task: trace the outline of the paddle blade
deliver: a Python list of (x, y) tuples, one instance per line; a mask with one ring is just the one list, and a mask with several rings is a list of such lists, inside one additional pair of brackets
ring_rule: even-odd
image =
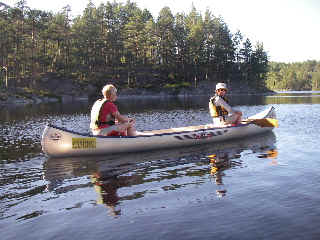
[(251, 122), (261, 127), (278, 127), (279, 125), (278, 126), (278, 121), (277, 119), (269, 118), (264, 118), (262, 119), (250, 119), (249, 122)]

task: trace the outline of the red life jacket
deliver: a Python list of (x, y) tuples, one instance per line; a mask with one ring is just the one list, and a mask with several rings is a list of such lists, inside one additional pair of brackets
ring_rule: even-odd
[(110, 102), (109, 100), (105, 99), (100, 99), (96, 101), (92, 107), (91, 112), (91, 117), (90, 128), (92, 129), (96, 129), (101, 128), (102, 125), (107, 125), (111, 126), (115, 124), (115, 117), (111, 114), (103, 114), (102, 111), (106, 103)]

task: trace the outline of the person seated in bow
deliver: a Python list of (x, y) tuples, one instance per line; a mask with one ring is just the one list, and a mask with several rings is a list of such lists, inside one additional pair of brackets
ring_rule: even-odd
[(236, 125), (240, 123), (242, 119), (242, 113), (243, 112), (234, 110), (229, 104), (229, 102), (226, 97), (227, 91), (228, 91), (227, 86), (225, 83), (217, 83), (216, 87), (215, 94), (214, 96), (210, 98), (209, 105), (210, 114), (213, 119), (213, 122), (214, 126)]
[(91, 111), (91, 117), (90, 128), (93, 134), (93, 135), (114, 136), (136, 136), (135, 121), (133, 118), (129, 118), (125, 116), (120, 114), (117, 107), (114, 103), (117, 98), (117, 91), (116, 87), (111, 84), (108, 84), (103, 87), (102, 92), (104, 98), (96, 101), (93, 105)]

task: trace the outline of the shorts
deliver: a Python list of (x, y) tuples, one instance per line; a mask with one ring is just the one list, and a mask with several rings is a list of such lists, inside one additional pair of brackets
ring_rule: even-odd
[(226, 124), (230, 124), (235, 123), (237, 119), (237, 115), (235, 114), (231, 114), (233, 115), (229, 115), (225, 116), (224, 120)]
[(126, 132), (122, 132), (118, 131), (118, 129), (117, 125), (114, 125), (112, 126), (100, 129), (95, 130), (91, 131), (93, 132), (93, 135), (111, 136), (126, 136)]
[(225, 126), (227, 124), (232, 124), (236, 122), (237, 116), (238, 115), (234, 114), (232, 115), (228, 115), (223, 118), (224, 117), (215, 117), (213, 118), (213, 122), (214, 126), (221, 127), (221, 126)]

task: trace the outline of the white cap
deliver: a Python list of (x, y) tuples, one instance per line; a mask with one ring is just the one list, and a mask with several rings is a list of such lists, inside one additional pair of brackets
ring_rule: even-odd
[(227, 89), (227, 85), (224, 83), (217, 83), (216, 86), (216, 90), (221, 89)]

